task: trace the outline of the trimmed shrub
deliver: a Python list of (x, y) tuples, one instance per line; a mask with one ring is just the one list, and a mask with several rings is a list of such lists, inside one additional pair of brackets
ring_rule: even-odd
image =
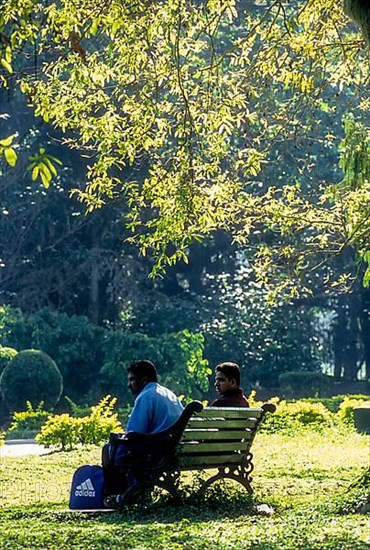
[[(277, 409), (275, 413), (267, 415), (261, 427), (262, 431), (272, 432), (283, 431), (293, 432), (301, 429), (305, 429), (309, 428), (318, 431), (333, 424), (333, 414), (321, 403), (313, 403), (303, 400), (299, 400), (292, 402), (280, 401), (278, 397), (268, 400), (277, 404)], [(261, 406), (263, 402), (255, 401), (256, 392), (252, 391), (248, 399), (251, 407), (256, 406)]]
[(124, 431), (118, 419), (117, 413), (112, 412), (117, 400), (108, 395), (100, 401), (98, 405), (91, 407), (91, 412), (89, 416), (80, 418), (78, 424), (78, 435), (79, 439), (82, 444), (99, 444), (108, 440), (111, 432)]
[(18, 351), (13, 348), (0, 346), (0, 377), (5, 368), (10, 362), (18, 353)]
[(36, 435), (36, 440), (47, 448), (53, 446), (60, 447), (60, 450), (70, 450), (79, 442), (78, 433), (78, 423), (79, 419), (72, 417), (67, 413), (59, 415), (51, 415), (41, 429), (40, 433)]
[(312, 403), (316, 403), (320, 402), (323, 403), (326, 408), (333, 413), (338, 413), (339, 409), (342, 402), (347, 399), (364, 401), (366, 402), (370, 400), (370, 396), (363, 394), (340, 394), (331, 397), (315, 398), (309, 398), (306, 400)]
[(105, 329), (94, 325), (84, 316), (69, 316), (44, 308), (31, 315), (23, 314), (20, 310), (8, 306), (0, 307), (0, 321), (2, 344), (20, 349), (41, 349), (55, 360), (62, 375), (65, 393), (75, 400), (82, 399), (91, 392), (95, 394), (91, 402), (96, 402), (105, 392), (99, 387), (99, 373), (102, 362), (101, 344)]
[[(18, 351), (13, 348), (0, 346), (0, 377), (5, 368), (18, 353)], [(7, 414), (6, 408), (3, 403), (3, 399), (0, 392), (0, 402), (1, 406), (0, 411), (0, 422), (3, 423)]]
[(21, 410), (25, 410), (27, 401), (30, 401), (34, 406), (42, 402), (45, 404), (45, 408), (50, 409), (58, 402), (62, 392), (63, 386), (62, 377), (57, 366), (51, 358), (43, 352), (38, 350), (24, 350), (17, 354), (6, 367), (3, 372), (0, 379), (0, 391), (7, 405), (11, 411)]
[(291, 371), (280, 375), (278, 379), (279, 381), (279, 385), (286, 397), (308, 397), (318, 395), (326, 395), (329, 387), (329, 377), (320, 372)]
[(43, 401), (34, 409), (29, 401), (26, 402), (26, 411), (14, 412), (12, 419), (12, 423), (10, 427), (7, 431), (7, 435), (13, 438), (19, 438), (34, 437), (39, 432), (41, 427), (46, 421), (50, 413), (43, 409)]
[(317, 431), (327, 427), (331, 426), (333, 421), (331, 413), (327, 410), (325, 406), (320, 403), (313, 404), (302, 400), (292, 403), (287, 403), (285, 400), (280, 402), (276, 412), (267, 416), (263, 428), (267, 431), (275, 432), (280, 430), (295, 431), (304, 428), (311, 428)]
[(355, 399), (351, 396), (345, 398), (339, 406), (339, 409), (335, 417), (339, 424), (343, 424), (344, 426), (349, 427), (355, 429), (354, 420), (354, 416), (353, 409), (365, 405), (370, 406), (370, 399), (366, 401), (367, 400), (361, 399)]
[(40, 432), (35, 439), (46, 447), (58, 447), (62, 450), (70, 450), (79, 443), (84, 444), (99, 444), (108, 440), (109, 436), (112, 431), (122, 431), (122, 427), (118, 419), (118, 415), (112, 411), (116, 403), (116, 399), (108, 395), (101, 400), (98, 405), (91, 407), (91, 412), (89, 416), (77, 418), (73, 417), (66, 413), (59, 415), (51, 415), (42, 427)]

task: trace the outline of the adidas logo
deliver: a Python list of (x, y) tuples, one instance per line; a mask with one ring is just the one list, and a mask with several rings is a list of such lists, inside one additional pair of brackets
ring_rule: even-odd
[(94, 487), (90, 478), (86, 479), (86, 480), (76, 487), (75, 494), (75, 496), (91, 497), (95, 497), (95, 491)]

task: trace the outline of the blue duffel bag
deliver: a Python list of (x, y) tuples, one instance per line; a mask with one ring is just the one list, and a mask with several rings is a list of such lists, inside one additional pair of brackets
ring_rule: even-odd
[(103, 468), (95, 465), (83, 465), (76, 470), (72, 479), (69, 504), (70, 509), (82, 510), (85, 509), (103, 509), (104, 489), (104, 483)]

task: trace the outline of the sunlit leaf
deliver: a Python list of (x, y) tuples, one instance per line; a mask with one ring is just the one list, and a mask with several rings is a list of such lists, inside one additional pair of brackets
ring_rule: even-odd
[(43, 186), (47, 189), (49, 188), (50, 184), (50, 178), (48, 178), (45, 174), (45, 173), (40, 170), (39, 173)]
[(12, 135), (8, 137), (1, 140), (0, 141), (0, 145), (4, 147), (7, 147), (11, 145), (15, 137), (15, 135)]
[(13, 148), (7, 147), (3, 149), (3, 152), (6, 160), (10, 166), (14, 167), (17, 161), (17, 155), (16, 151)]
[(39, 172), (39, 167), (37, 164), (32, 170), (31, 176), (32, 180), (33, 181), (34, 181), (38, 178)]
[(2, 57), (0, 60), (1, 65), (11, 74), (13, 73), (13, 69), (11, 65), (6, 59)]

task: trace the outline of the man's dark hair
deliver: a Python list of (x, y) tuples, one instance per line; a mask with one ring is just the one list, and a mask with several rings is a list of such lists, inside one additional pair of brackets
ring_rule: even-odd
[(157, 372), (155, 366), (152, 361), (146, 360), (139, 360), (131, 363), (127, 369), (127, 371), (132, 373), (136, 376), (141, 379), (146, 378), (150, 382), (157, 382)]
[(225, 362), (218, 364), (215, 368), (215, 372), (220, 372), (224, 374), (229, 380), (234, 379), (239, 387), (240, 385), (240, 370), (239, 366), (235, 363), (231, 362)]

